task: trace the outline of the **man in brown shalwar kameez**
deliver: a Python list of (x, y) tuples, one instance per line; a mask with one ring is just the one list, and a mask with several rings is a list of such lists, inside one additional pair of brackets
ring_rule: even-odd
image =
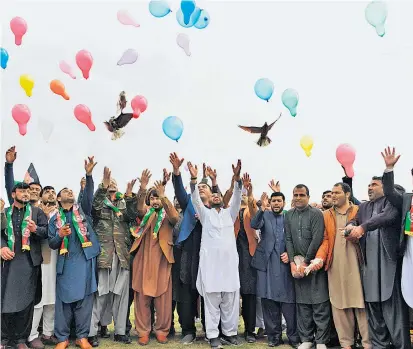
[(150, 306), (153, 298), (156, 314), (156, 319), (154, 327), (157, 341), (162, 344), (167, 343), (167, 338), (171, 324), (172, 312), (172, 286), (171, 269), (174, 262), (173, 251), (173, 228), (179, 219), (179, 214), (172, 203), (165, 196), (165, 182), (156, 182), (153, 189), (147, 192), (147, 187), (151, 175), (149, 171), (145, 169), (140, 180), (141, 185), (137, 197), (137, 206), (133, 204), (136, 200), (127, 201), (127, 204), (137, 211), (138, 216), (142, 221), (136, 232), (132, 233), (136, 238), (131, 249), (132, 254), (136, 253), (133, 262), (132, 288), (135, 292), (135, 324), (139, 339), (138, 344), (143, 345), (148, 344), (151, 330), (151, 315)]
[(312, 271), (318, 270), (324, 267), (327, 272), (330, 300), (332, 307), (333, 318), (337, 331), (341, 347), (345, 349), (351, 349), (355, 343), (355, 328), (357, 323), (362, 339), (363, 348), (368, 349), (372, 347), (369, 338), (368, 326), (365, 308), (360, 268), (362, 255), (359, 243), (347, 241), (343, 235), (348, 221), (353, 220), (358, 211), (358, 207), (350, 203), (351, 189), (346, 183), (336, 183), (331, 192), (333, 207), (324, 211), (324, 221), (325, 225), (324, 240), (317, 253), (316, 259), (312, 264)]

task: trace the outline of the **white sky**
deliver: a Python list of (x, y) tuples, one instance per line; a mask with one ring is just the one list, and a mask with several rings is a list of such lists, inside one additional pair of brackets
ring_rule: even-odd
[[(179, 27), (175, 17), (180, 1), (171, 2), (173, 13), (162, 19), (151, 17), (146, 2), (94, 2), (33, 1), (19, 2), (7, 0), (1, 7), (2, 45), (9, 51), (10, 59), (7, 70), (1, 72), (1, 154), (11, 145), (17, 145), (18, 158), (15, 164), (15, 179), (21, 179), (30, 162), (34, 163), (43, 185), (68, 186), (77, 191), (83, 171), (83, 158), (93, 154), (98, 162), (94, 181), (101, 181), (104, 164), (110, 167), (122, 190), (131, 178), (139, 176), (144, 168), (149, 168), (160, 179), (162, 167), (171, 168), (167, 155), (173, 151), (197, 164), (204, 161), (217, 169), (222, 191), (230, 184), (231, 166), (239, 157), (243, 160), (243, 171), (248, 171), (252, 178), (256, 196), (260, 195), (271, 178), (280, 179), (283, 192), (290, 198), (293, 186), (301, 182), (309, 186), (313, 201), (320, 201), (321, 192), (341, 180), (342, 170), (335, 158), (335, 149), (341, 143), (351, 143), (357, 150), (354, 185), (356, 197), (365, 198), (370, 177), (382, 173), (384, 167), (380, 152), (386, 145), (395, 145), (403, 155), (397, 167), (396, 181), (411, 191), (412, 131), (413, 62), (412, 25), (413, 1), (389, 2), (385, 37), (379, 38), (364, 17), (365, 2), (238, 2), (198, 1), (197, 5), (210, 13), (210, 26), (203, 30)], [(115, 114), (118, 92), (127, 91), (129, 101), (138, 93), (148, 98), (148, 109), (138, 120), (132, 119), (120, 141), (112, 141), (102, 122)], [(273, 142), (266, 148), (259, 148), (255, 143), (258, 137), (239, 130), (238, 124), (260, 126), (275, 119), (281, 111), (285, 114), (269, 134)], [(11, 115), (13, 104), (26, 103), (33, 112), (26, 137), (21, 137)], [(185, 129), (178, 145), (162, 133), (162, 121), (171, 114), (182, 118)], [(88, 49), (95, 59), (90, 78), (85, 82), (75, 64), (76, 51)], [(254, 82), (263, 76), (275, 81), (275, 92), (269, 104), (254, 95)], [(14, 46), (14, 37), (9, 28), (9, 20), (16, 15), (25, 18), (29, 29), (20, 47)], [(292, 118), (281, 102), (281, 95), (285, 88), (295, 88), (300, 96), (297, 118)], [(97, 130), (93, 133), (75, 119), (73, 109), (76, 104), (86, 104), (91, 109)], [(128, 9), (142, 26), (138, 28), (120, 25), (116, 17), (119, 9)], [(31, 98), (26, 97), (19, 85), (20, 74), (32, 74), (36, 84)], [(135, 48), (140, 56), (136, 64), (119, 67), (116, 63), (127, 48)], [(56, 126), (48, 144), (43, 139), (38, 126), (39, 117), (53, 121)], [(48, 85), (52, 79), (61, 79), (72, 99), (67, 101), (51, 92)], [(176, 43), (176, 35), (183, 32), (190, 36), (192, 56), (188, 58)], [(312, 135), (315, 142), (311, 159), (306, 157), (298, 142), (304, 134)], [(73, 80), (59, 70), (59, 60), (66, 60), (75, 66), (78, 78)], [(4, 182), (2, 169), (1, 188), (4, 197)], [(189, 174), (183, 170), (185, 182), (189, 181)], [(172, 194), (171, 183), (167, 191)]]

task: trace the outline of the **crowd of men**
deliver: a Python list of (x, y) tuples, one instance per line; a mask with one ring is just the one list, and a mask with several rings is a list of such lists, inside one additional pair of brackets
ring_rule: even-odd
[[(232, 166), (233, 176), (230, 188), (223, 193), (218, 186), (216, 170), (204, 164), (202, 169), (188, 161), (190, 194), (186, 190), (180, 173), (184, 160), (175, 153), (170, 154), (171, 173), (164, 169), (162, 177), (151, 184), (151, 172), (145, 169), (139, 179), (139, 189), (134, 191), (136, 180), (130, 181), (122, 194), (109, 168), (105, 167), (102, 181), (95, 191), (93, 174), (96, 163), (92, 156), (84, 162), (85, 173), (77, 200), (71, 188), (56, 189), (52, 185), (42, 186), (39, 181), (14, 182), (13, 166), (17, 152), (13, 146), (6, 152), (5, 181), (9, 207), (1, 199), (1, 348), (43, 349), (45, 345), (54, 345), (58, 349), (68, 348), (70, 338), (75, 337), (77, 346), (83, 349), (99, 346), (99, 338), (109, 338), (108, 324), (114, 323), (114, 341), (130, 345), (130, 307), (134, 303), (135, 327), (139, 345), (147, 345), (153, 332), (158, 343), (165, 344), (175, 332), (173, 315), (176, 309), (181, 330), (181, 344), (192, 344), (196, 339), (196, 318), (201, 317), (206, 339), (212, 348), (239, 344), (238, 327), (241, 312), (245, 328), (244, 335), (246, 343), (254, 343), (258, 337), (266, 336), (270, 348), (282, 345), (284, 329), (290, 346), (301, 349), (323, 349), (333, 344), (335, 336), (342, 348), (411, 348), (411, 341), (413, 294), (413, 195), (394, 182), (394, 168), (399, 158), (394, 149), (386, 148), (382, 154), (385, 168), (383, 175), (373, 177), (368, 187), (368, 201), (359, 202), (352, 193), (352, 179), (346, 176), (323, 193), (321, 205), (310, 204), (310, 190), (305, 184), (298, 184), (293, 188), (291, 210), (284, 210), (286, 200), (278, 182), (270, 181), (271, 194), (263, 193), (258, 201), (254, 195), (252, 178), (242, 171), (241, 160)], [(165, 196), (165, 188), (171, 181), (176, 195), (172, 202)]]

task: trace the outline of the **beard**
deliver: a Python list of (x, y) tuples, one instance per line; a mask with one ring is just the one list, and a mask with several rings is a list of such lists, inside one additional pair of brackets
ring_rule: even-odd
[(20, 204), (25, 205), (30, 201), (28, 200), (23, 200), (16, 198), (15, 197), (15, 201), (19, 203)]
[(221, 203), (212, 203), (211, 206), (213, 208), (222, 208), (223, 206), (223, 202), (219, 202)]
[(68, 198), (64, 200), (61, 200), (61, 203), (64, 204), (74, 204), (75, 200), (74, 198)]

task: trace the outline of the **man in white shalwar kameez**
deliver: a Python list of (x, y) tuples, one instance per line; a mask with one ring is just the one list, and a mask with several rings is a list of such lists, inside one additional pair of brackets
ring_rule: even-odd
[(192, 201), (202, 226), (202, 235), (199, 266), (196, 286), (205, 303), (205, 319), (206, 335), (210, 342), (211, 348), (220, 348), (220, 343), (218, 326), (220, 321), (223, 335), (220, 340), (228, 344), (238, 344), (237, 333), (239, 318), (239, 293), (240, 285), (238, 269), (238, 255), (234, 231), (234, 224), (240, 210), (242, 185), (240, 176), (241, 164), (239, 159), (237, 166), (233, 167), (235, 186), (232, 202), (229, 208), (223, 209), (223, 202), (221, 193), (214, 193), (210, 200), (210, 209), (206, 208), (201, 200), (197, 186), (197, 168), (188, 163), (188, 168), (191, 174), (191, 191)]

